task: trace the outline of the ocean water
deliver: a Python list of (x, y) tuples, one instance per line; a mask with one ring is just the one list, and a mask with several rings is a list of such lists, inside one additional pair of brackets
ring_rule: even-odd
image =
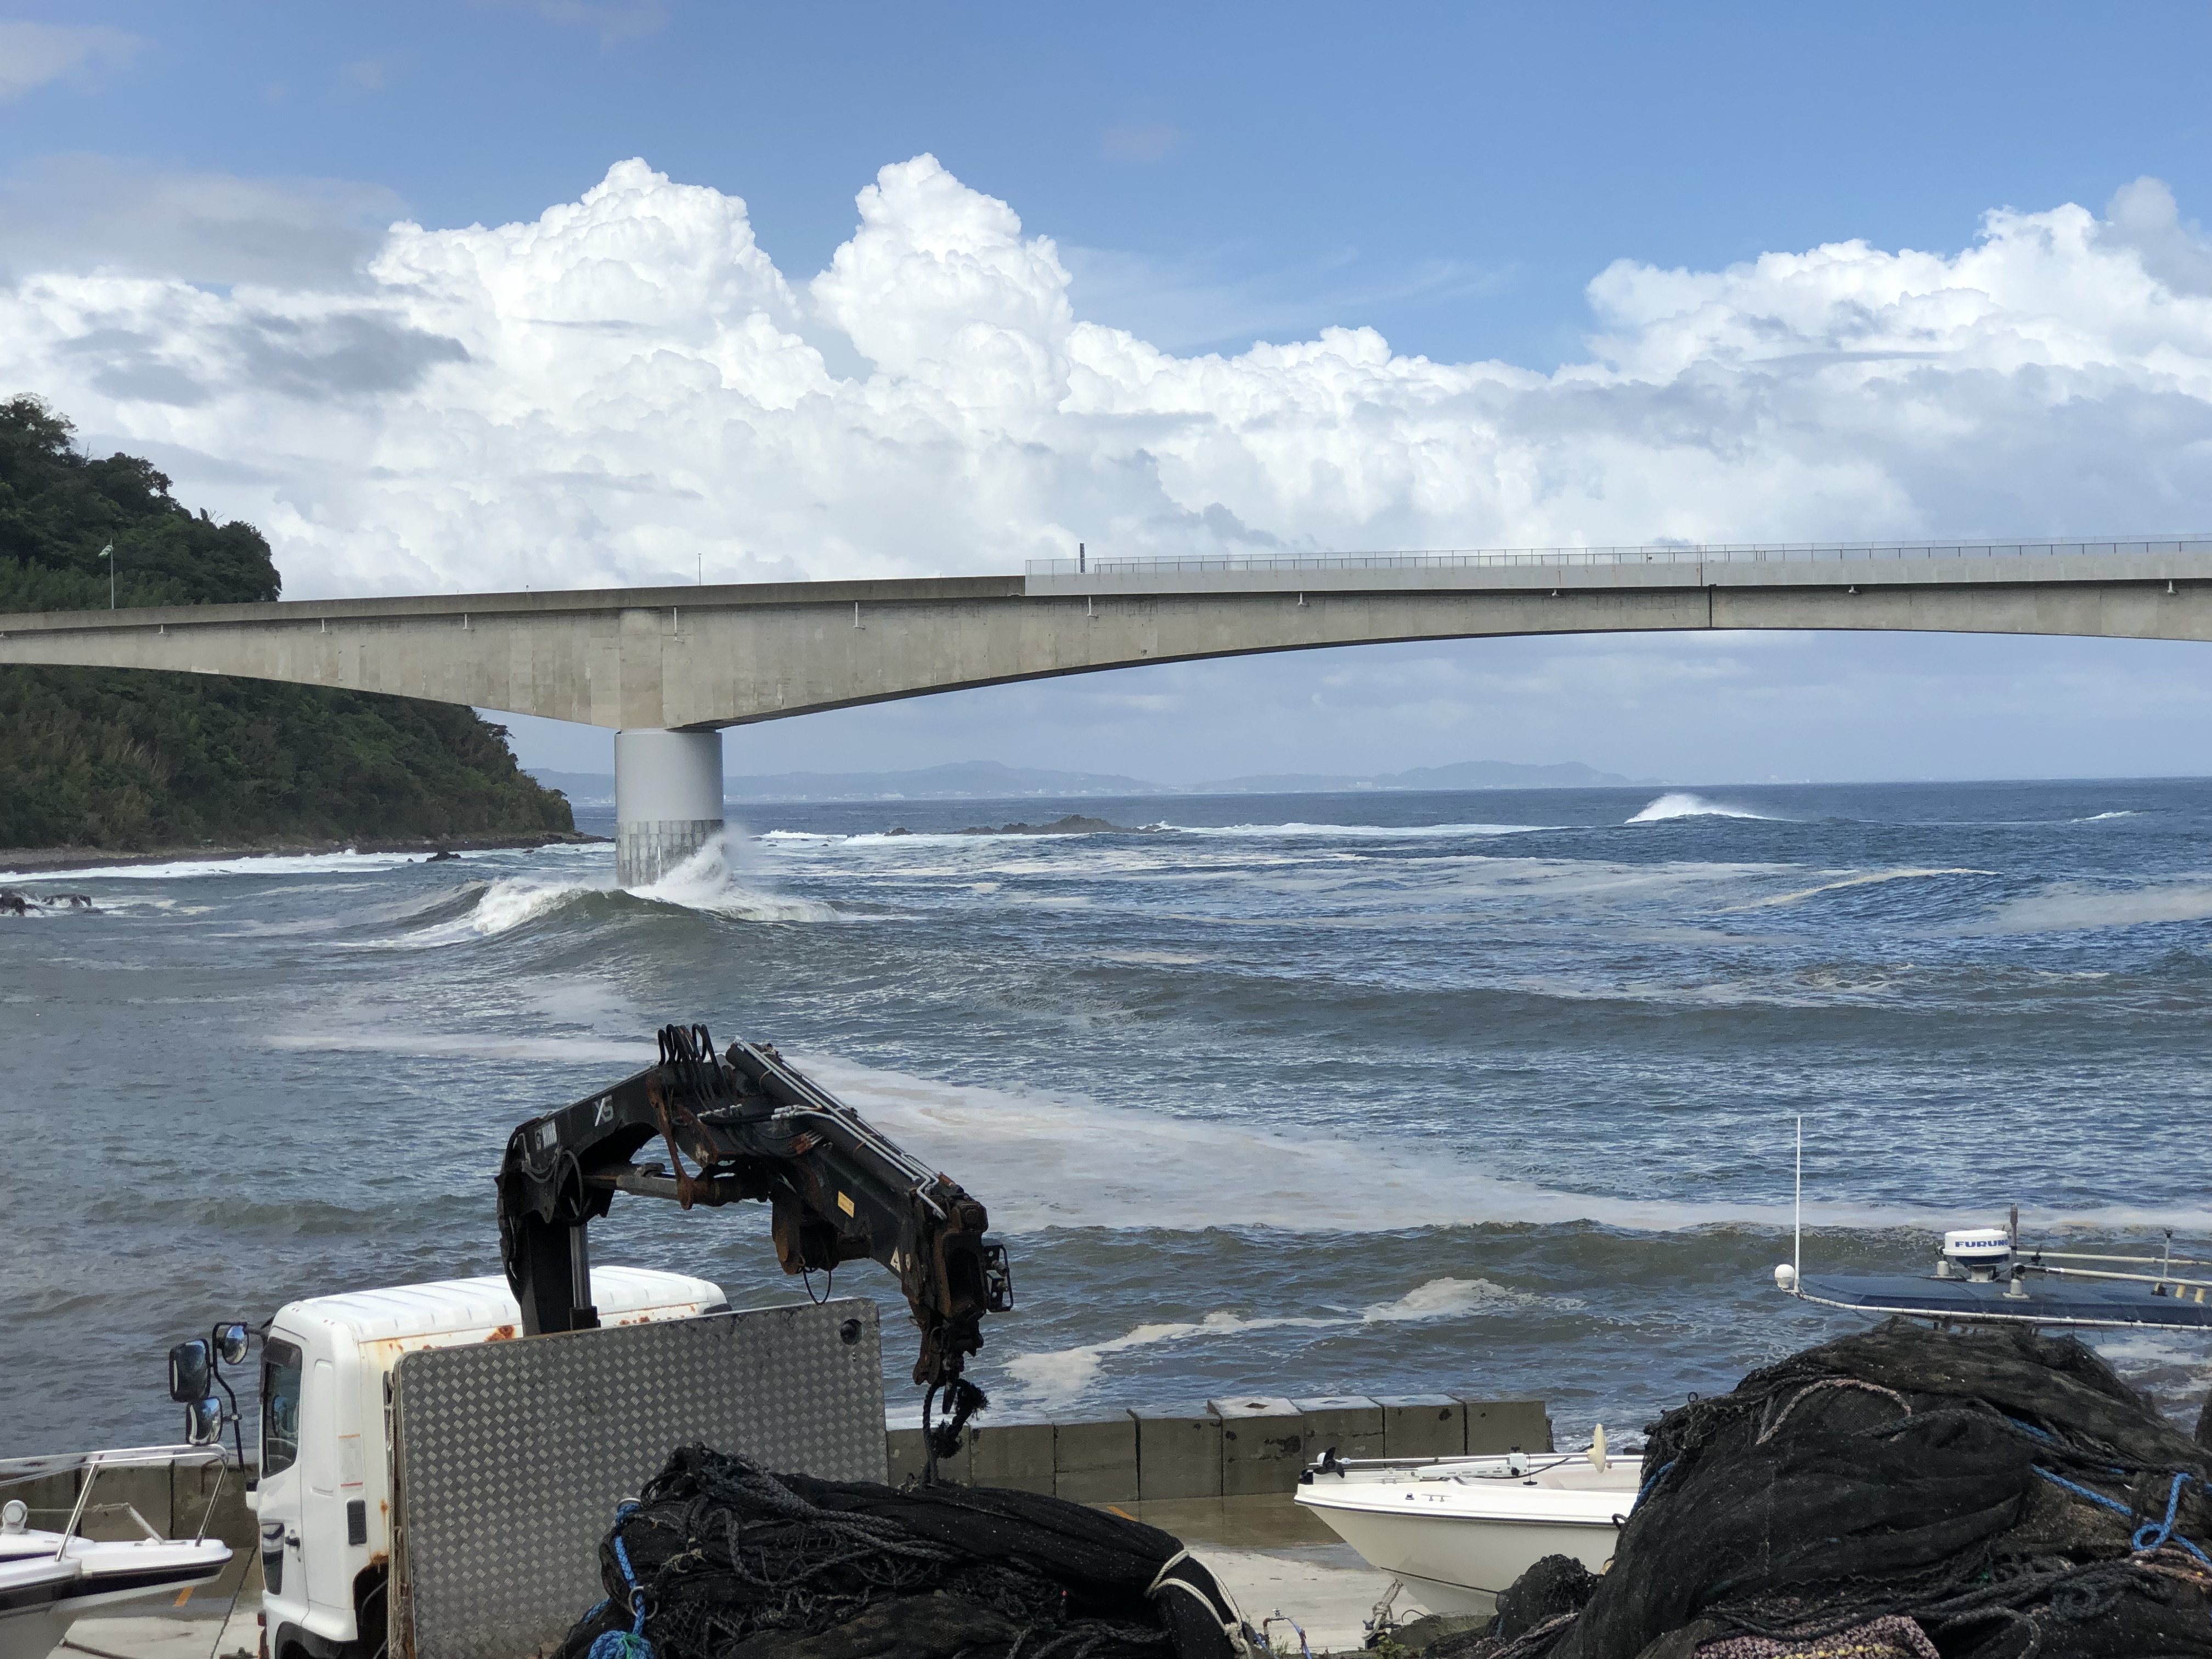
[[(345, 855), (99, 869), (25, 884), (90, 892), (96, 910), (0, 919), (0, 1020), (9, 1151), (0, 1171), (0, 1455), (143, 1442), (174, 1434), (161, 1369), (168, 1343), (304, 1295), (498, 1269), (490, 1179), (514, 1124), (647, 1062), (663, 1022), (769, 1041), (988, 1204), (1013, 1255), (1018, 1310), (990, 1322), (976, 1374), (1002, 1410), (1103, 1410), (1251, 1390), (1295, 1395), (1458, 1389), (1548, 1399), (1564, 1438), (1625, 1428), (1854, 1322), (1780, 1297), (1770, 1271), (1790, 1250), (1793, 1123), (1804, 1117), (1808, 1268), (1909, 1268), (1931, 1259), (1937, 1229), (2021, 1212), (2029, 1234), (2209, 1243), (2207, 1015), (2212, 1009), (2212, 783), (2160, 781), (1419, 793), (755, 806), (723, 845), (654, 889), (617, 891), (605, 847), (469, 855), (457, 863)], [(764, 1208), (691, 1213), (630, 1198), (594, 1229), (595, 1257), (704, 1273), (744, 1306), (804, 1295), (774, 1264)], [(2191, 1416), (2212, 1378), (2212, 1350), (2179, 1336), (2102, 1343), (2129, 1374)], [(1041, 838), (951, 832), (1073, 810), (1153, 828), (1142, 834)], [(896, 1406), (913, 1357), (902, 1306), (886, 1308), (886, 1370)], [(887, 1274), (854, 1263), (836, 1289), (893, 1301)]]

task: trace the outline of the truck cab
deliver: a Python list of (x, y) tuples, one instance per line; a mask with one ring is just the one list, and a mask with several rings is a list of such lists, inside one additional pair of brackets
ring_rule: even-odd
[[(258, 1516), (264, 1582), (263, 1659), (373, 1659), (385, 1646), (393, 1500), (385, 1407), (386, 1379), (402, 1356), (419, 1349), (516, 1340), (521, 1329), (521, 1312), (503, 1277), (488, 1276), (315, 1297), (288, 1304), (273, 1316), (265, 1338), (261, 1376), (259, 1476), (250, 1501)], [(723, 1291), (711, 1281), (673, 1273), (629, 1267), (592, 1268), (591, 1300), (608, 1326), (685, 1318), (727, 1310)]]

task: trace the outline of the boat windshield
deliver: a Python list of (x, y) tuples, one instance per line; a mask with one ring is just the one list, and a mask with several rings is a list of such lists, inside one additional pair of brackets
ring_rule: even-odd
[(289, 1342), (271, 1338), (265, 1343), (261, 1389), (261, 1475), (274, 1475), (291, 1467), (298, 1456), (300, 1398), (302, 1381), (302, 1358), (300, 1348)]

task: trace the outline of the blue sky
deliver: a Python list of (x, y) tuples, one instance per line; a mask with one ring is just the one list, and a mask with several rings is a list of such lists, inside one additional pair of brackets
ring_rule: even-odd
[[(2212, 6), (1767, 6), (769, 7), (668, 3), (0, 4), (0, 265), (11, 281), (131, 279), (14, 313), (10, 387), (46, 392), (92, 441), (155, 453), (186, 497), (256, 519), (275, 539), (293, 593), (600, 579), (726, 556), (726, 576), (940, 568), (1000, 526), (918, 500), (901, 520), (848, 511), (818, 544), (754, 504), (763, 488), (650, 524), (580, 507), (517, 534), (568, 551), (502, 553), (427, 462), (458, 420), (523, 432), (557, 394), (526, 382), (499, 299), (410, 310), (406, 295), (486, 268), (492, 240), (437, 235), (524, 223), (592, 190), (627, 157), (712, 195), (680, 198), (633, 180), (612, 207), (627, 281), (723, 244), (733, 213), (774, 268), (744, 291), (838, 398), (927, 375), (869, 322), (910, 280), (872, 276), (854, 197), (888, 166), (931, 155), (944, 172), (885, 190), (886, 269), (995, 198), (1020, 221), (976, 257), (1027, 264), (995, 289), (943, 301), (1060, 349), (1067, 316), (1188, 362), (1367, 326), (1401, 360), (1604, 374), (1677, 394), (1741, 367), (1765, 319), (1809, 302), (1795, 276), (1703, 291), (1700, 346), (1677, 361), (1667, 279), (1861, 239), (1872, 263), (1820, 290), (1816, 344), (1840, 361), (1855, 283), (1896, 283), (1901, 250), (1960, 261), (2000, 209), (2030, 216), (2024, 248), (2067, 203), (2100, 216), (2093, 245), (2134, 247), (2181, 315), (2212, 289), (2199, 219), (2212, 195)], [(762, 727), (731, 741), (734, 771), (988, 757), (1043, 764), (1078, 743), (1094, 763), (1176, 780), (1239, 769), (1577, 758), (1641, 775), (1723, 778), (2206, 769), (2208, 725), (2198, 648), (2068, 641), (1808, 641), (1474, 643), (1146, 672)], [(1366, 497), (1305, 514), (1184, 465), (1163, 468), (1160, 499), (1104, 501), (1069, 483), (1085, 459), (1063, 432), (1056, 482), (1010, 487), (999, 568), (1086, 525), (1108, 545), (1222, 501), (1240, 533), (1311, 544), (1461, 545), (1682, 533), (1737, 538), (2212, 528), (2211, 432), (2189, 314), (2158, 341), (2131, 334), (2109, 263), (2027, 270), (2021, 254), (1990, 290), (2014, 338), (2095, 337), (2058, 365), (2088, 378), (2040, 402), (1987, 333), (1935, 343), (1960, 368), (1935, 403), (1984, 437), (1930, 459), (1887, 447), (1865, 386), (1837, 386), (1692, 441), (1711, 457), (1789, 422), (1808, 435), (1771, 467), (1690, 482), (1662, 455), (1533, 515), (1492, 501)], [(207, 343), (249, 326), (301, 338), (341, 307), (383, 365), (312, 396)], [(712, 416), (628, 383), (561, 452), (643, 477)], [(1565, 404), (1528, 383), (1488, 392), (1456, 381), (1511, 445), (1547, 442)], [(765, 366), (718, 348), (727, 392), (776, 412)], [(533, 295), (568, 294), (605, 241), (515, 280)], [(602, 738), (530, 728), (528, 757), (587, 765)], [(1249, 422), (1287, 383), (1262, 363), (1214, 422)], [(641, 322), (625, 300), (646, 353), (698, 332), (677, 309)], [(548, 453), (486, 465), (520, 493), (556, 470)], [(392, 276), (385, 226), (404, 216), (431, 234)], [(2140, 179), (2158, 179), (2139, 234), (2107, 204)], [(851, 463), (823, 451), (816, 494), (836, 497)], [(1619, 423), (1579, 436), (1576, 458), (1611, 454)], [(880, 544), (938, 514), (942, 541)], [(420, 465), (404, 503), (372, 486)], [(1826, 447), (1864, 465), (1816, 477)], [(1595, 307), (1590, 284), (1621, 260), (1626, 272)], [(860, 275), (824, 288), (841, 247)]]

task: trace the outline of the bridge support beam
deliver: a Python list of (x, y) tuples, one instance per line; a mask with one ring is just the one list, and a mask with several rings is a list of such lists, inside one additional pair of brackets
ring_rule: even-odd
[(616, 732), (617, 879), (625, 888), (656, 883), (724, 830), (722, 745), (720, 731), (689, 732), (657, 729), (624, 729)]

